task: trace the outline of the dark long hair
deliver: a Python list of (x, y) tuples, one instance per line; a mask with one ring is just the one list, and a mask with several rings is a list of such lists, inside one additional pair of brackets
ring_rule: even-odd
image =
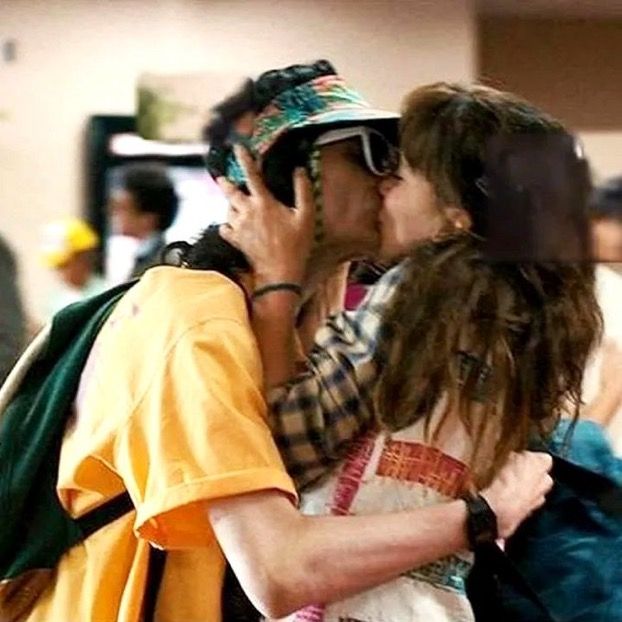
[[(511, 451), (525, 449), (531, 440), (547, 438), (563, 414), (577, 418), (582, 401), (581, 387), (586, 360), (602, 329), (602, 320), (594, 292), (593, 267), (587, 263), (489, 262), (482, 252), (478, 229), (485, 216), (485, 203), (477, 199), (472, 183), (481, 175), (487, 138), (501, 132), (559, 132), (562, 125), (515, 96), (487, 88), (436, 84), (415, 90), (404, 102), (401, 132), (402, 151), (411, 169), (423, 172), (443, 201), (458, 203), (471, 214), (476, 235), (460, 234), (416, 248), (406, 262), (404, 279), (390, 304), (386, 318), (392, 334), (375, 397), (381, 426), (397, 430), (430, 415), (443, 396), (447, 398), (446, 416), (451, 410), (457, 413), (473, 440), (472, 468), (476, 483), (482, 485), (489, 481)], [(434, 431), (427, 430), (435, 439), (445, 418)]]

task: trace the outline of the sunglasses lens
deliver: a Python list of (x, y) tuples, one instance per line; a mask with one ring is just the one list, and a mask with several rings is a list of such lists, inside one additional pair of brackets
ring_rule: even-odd
[(381, 133), (371, 132), (368, 135), (371, 158), (370, 167), (373, 172), (378, 175), (389, 175), (395, 173), (399, 166), (399, 152)]

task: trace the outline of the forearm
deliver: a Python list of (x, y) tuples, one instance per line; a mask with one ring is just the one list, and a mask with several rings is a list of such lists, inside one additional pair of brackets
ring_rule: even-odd
[(263, 365), (264, 385), (267, 389), (286, 382), (294, 375), (296, 355), (295, 338), (295, 320), (299, 299), (292, 291), (276, 291), (257, 298), (253, 303), (252, 325), (258, 344)]
[[(399, 513), (370, 516), (302, 517), (285, 496), (271, 489), (211, 502), (207, 509), (212, 526), (221, 547), (250, 599), (267, 617), (280, 617), (307, 605), (331, 602), (383, 583), (407, 571), (468, 548), (467, 527), (468, 510), (465, 501), (457, 500)], [(550, 454), (534, 452), (511, 453), (490, 486), (480, 493), (495, 515), (496, 527), (492, 536), (506, 538), (512, 535), (520, 523), (545, 501), (545, 496), (554, 484), (549, 472), (553, 463)]]
[(220, 543), (248, 596), (266, 616), (280, 617), (310, 604), (335, 601), (385, 582), (408, 570), (467, 548), (466, 533), (466, 504), (461, 500), (401, 513), (378, 516), (338, 517), (303, 517), (282, 497), (273, 493), (258, 493), (244, 498), (225, 500), (210, 508), (210, 517)]
[(466, 504), (459, 500), (401, 513), (378, 516), (340, 517), (303, 517), (297, 534), (283, 551), (281, 572), (292, 581), (288, 593), (292, 596), (287, 608), (295, 610), (308, 603), (324, 603), (342, 599), (385, 582), (407, 571), (468, 548), (466, 537)]
[(328, 322), (319, 332), (315, 347), (307, 359), (305, 371), (297, 374), (283, 386), (277, 386), (268, 393), (271, 427), (288, 471), (296, 481), (297, 487), (302, 488), (323, 475), (342, 454), (348, 443), (374, 424), (372, 390), (378, 374), (378, 367), (375, 357), (375, 343), (368, 339), (361, 339), (361, 330), (369, 325), (375, 316), (370, 316), (365, 324), (348, 315), (340, 314)]

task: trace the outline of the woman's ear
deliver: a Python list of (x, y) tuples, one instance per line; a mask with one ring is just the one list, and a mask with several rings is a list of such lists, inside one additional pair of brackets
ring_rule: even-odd
[(470, 231), (473, 224), (472, 219), (469, 213), (461, 207), (454, 205), (448, 205), (443, 207), (443, 212), (449, 224), (456, 230)]

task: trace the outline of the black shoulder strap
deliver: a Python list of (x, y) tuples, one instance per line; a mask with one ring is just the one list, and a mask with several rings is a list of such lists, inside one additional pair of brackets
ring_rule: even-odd
[(477, 622), (497, 622), (502, 619), (507, 622), (524, 622), (523, 618), (519, 621), (514, 618), (509, 618), (509, 612), (505, 609), (503, 604), (506, 597), (502, 586), (509, 586), (523, 599), (530, 610), (529, 620), (535, 622), (560, 622), (554, 616), (525, 578), (505, 553), (494, 543), (479, 545), (475, 552), (475, 564), (467, 580), (467, 594), (472, 605)]
[[(132, 510), (134, 506), (128, 493), (124, 492), (87, 513), (76, 521), (85, 539), (106, 525), (111, 523)], [(154, 618), (157, 598), (163, 575), (166, 556), (166, 551), (150, 546), (150, 552), (143, 611), (144, 609), (143, 622), (152, 622)]]
[(78, 519), (77, 522), (84, 539), (86, 538), (104, 526), (116, 520), (130, 511), (134, 508), (133, 504), (128, 493), (124, 492), (94, 509)]
[(158, 595), (163, 576), (166, 559), (166, 551), (151, 546), (150, 550), (148, 570), (143, 610), (143, 622), (152, 622), (155, 618), (155, 613)]

